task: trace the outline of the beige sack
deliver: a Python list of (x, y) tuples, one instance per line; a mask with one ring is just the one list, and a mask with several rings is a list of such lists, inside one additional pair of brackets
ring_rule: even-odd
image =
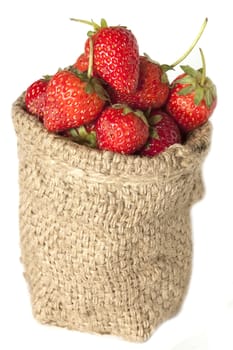
[(144, 341), (148, 339), (159, 324), (175, 315), (182, 305), (190, 280), (192, 260), (192, 243), (190, 213), (191, 205), (203, 196), (203, 185), (201, 177), (201, 167), (210, 145), (211, 126), (209, 122), (192, 133), (185, 145), (174, 145), (157, 157), (152, 158), (124, 155), (91, 149), (47, 132), (38, 120), (24, 111), (22, 95), (13, 105), (13, 119), (18, 142), (20, 199), (20, 229), (21, 257), (30, 291), (33, 314), (41, 323), (51, 324), (81, 331), (116, 335), (131, 341)]

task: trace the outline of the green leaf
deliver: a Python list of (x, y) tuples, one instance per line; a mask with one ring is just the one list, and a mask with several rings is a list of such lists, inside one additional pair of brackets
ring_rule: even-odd
[(103, 18), (101, 20), (101, 28), (105, 28), (108, 27), (106, 20)]
[(43, 75), (42, 79), (46, 81), (48, 81), (54, 76), (50, 75)]
[(72, 140), (77, 143), (88, 146), (94, 148), (98, 147), (97, 146), (96, 139), (96, 135), (95, 131), (88, 132), (86, 129), (87, 128), (83, 125), (79, 127), (75, 129), (75, 128), (70, 129), (68, 133)]
[(194, 86), (190, 85), (187, 86), (181, 89), (178, 93), (178, 95), (184, 96), (188, 94), (193, 92), (194, 90)]
[(146, 116), (147, 120), (151, 114), (152, 107), (149, 107), (145, 112), (144, 110), (144, 115)]
[(195, 85), (196, 80), (192, 77), (190, 75), (186, 75), (182, 78), (178, 79), (175, 80), (175, 84), (179, 83), (180, 84), (190, 84)]
[(74, 66), (70, 66), (69, 65), (68, 70), (76, 76), (81, 80), (85, 82), (88, 82), (89, 80), (87, 76), (87, 72), (81, 72), (76, 68)]
[(87, 34), (87, 35), (90, 39), (95, 33), (94, 31), (88, 31)]
[(185, 73), (189, 75), (194, 78), (197, 78), (199, 72), (191, 67), (192, 66), (184, 65), (179, 66), (181, 67), (181, 68), (184, 72)]
[(161, 76), (161, 82), (165, 84), (169, 84), (169, 80), (167, 75), (166, 72), (163, 71), (162, 75)]
[(91, 131), (88, 135), (87, 139), (88, 145), (89, 146), (93, 148), (96, 148), (97, 146), (96, 137), (96, 133), (95, 131)]
[(210, 87), (211, 94), (214, 100), (217, 96), (217, 92), (216, 87), (212, 82), (212, 85)]
[(197, 107), (200, 104), (204, 97), (204, 89), (202, 87), (198, 87), (195, 89), (194, 102)]
[(102, 85), (98, 79), (94, 78), (91, 81), (93, 88), (95, 92), (101, 99), (105, 101), (109, 101), (110, 103), (110, 97), (107, 92)]
[(166, 64), (162, 64), (161, 67), (162, 71), (165, 73), (170, 70), (174, 70), (174, 68), (170, 65)]
[(69, 134), (74, 138), (79, 138), (79, 134), (75, 128), (73, 128), (69, 130)]
[(156, 114), (152, 116), (149, 118), (149, 124), (153, 126), (160, 122), (162, 119), (162, 115), (158, 114)]
[(157, 128), (151, 127), (150, 127), (149, 131), (150, 137), (154, 139), (159, 140), (159, 135), (156, 129)]
[(92, 82), (88, 82), (86, 85), (85, 89), (86, 93), (91, 94), (95, 93), (94, 92), (94, 88), (92, 84), (90, 83)]
[(78, 132), (81, 138), (84, 139), (86, 138), (88, 134), (86, 129), (85, 126), (81, 125), (83, 126), (81, 126), (78, 128)]
[(123, 114), (126, 115), (133, 112), (133, 111), (129, 106), (125, 106), (123, 109)]
[[(117, 109), (125, 109), (123, 108), (128, 107), (126, 104), (116, 103), (112, 105), (112, 108)], [(131, 111), (132, 113), (132, 110)]]
[(144, 113), (143, 112), (143, 111), (136, 109), (138, 110), (133, 111), (134, 114), (138, 117), (148, 126), (149, 126), (148, 121)]
[(129, 106), (126, 104), (115, 104), (111, 106), (116, 109), (123, 109), (123, 114), (126, 115), (130, 113), (132, 113), (139, 118), (148, 126), (149, 126), (148, 121), (143, 111), (138, 109), (134, 110)]
[(211, 90), (210, 89), (206, 89), (205, 92), (205, 94), (204, 99), (206, 104), (208, 108), (210, 108), (213, 102), (213, 97), (211, 93)]

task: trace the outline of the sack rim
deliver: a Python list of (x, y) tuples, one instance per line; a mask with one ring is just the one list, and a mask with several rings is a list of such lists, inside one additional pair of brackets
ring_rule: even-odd
[(46, 156), (57, 163), (61, 162), (69, 167), (73, 167), (78, 168), (84, 171), (89, 171), (105, 175), (124, 176), (132, 176), (136, 175), (143, 176), (151, 176), (159, 174), (166, 177), (172, 176), (183, 171), (192, 171), (202, 163), (209, 150), (211, 140), (212, 124), (208, 121), (198, 128), (190, 132), (184, 144), (174, 144), (153, 158), (137, 155), (128, 155), (95, 149), (76, 143), (64, 137), (48, 132), (40, 121), (25, 110), (24, 93), (16, 99), (12, 106), (12, 114), (13, 122), (19, 143), (24, 139), (28, 147), (39, 156)]

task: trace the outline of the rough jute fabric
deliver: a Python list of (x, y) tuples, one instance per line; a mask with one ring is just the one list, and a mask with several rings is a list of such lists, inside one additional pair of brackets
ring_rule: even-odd
[(20, 202), (19, 209), (20, 227), (21, 257), (30, 291), (33, 314), (41, 323), (51, 324), (81, 331), (116, 335), (131, 341), (145, 341), (150, 337), (157, 326), (177, 313), (183, 302), (190, 280), (192, 260), (192, 243), (190, 213), (191, 205), (203, 196), (203, 185), (201, 177), (202, 164), (209, 148), (211, 133), (211, 126), (209, 122), (192, 133), (184, 145), (174, 145), (158, 156), (153, 158), (123, 155), (91, 149), (47, 132), (38, 120), (24, 111), (22, 95), (14, 104), (12, 114), (18, 142)]

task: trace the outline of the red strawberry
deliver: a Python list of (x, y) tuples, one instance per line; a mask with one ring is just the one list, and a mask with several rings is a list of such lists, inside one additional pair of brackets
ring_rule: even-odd
[(88, 70), (88, 59), (84, 52), (83, 54), (80, 55), (73, 66), (75, 68), (81, 72), (84, 72)]
[(101, 114), (96, 123), (96, 129), (97, 143), (100, 149), (107, 150), (124, 154), (132, 154), (141, 148), (146, 142), (148, 138), (149, 134), (149, 130), (146, 118), (143, 116), (142, 112), (138, 111), (135, 112), (128, 107), (122, 106), (115, 106), (107, 107)]
[(206, 26), (207, 22), (207, 17), (194, 41), (187, 51), (177, 60), (171, 65), (165, 64), (160, 65), (160, 64), (150, 59), (146, 54), (145, 57), (140, 56), (140, 66), (139, 79), (138, 86), (135, 92), (127, 93), (123, 93), (110, 88), (108, 91), (113, 103), (125, 103), (135, 109), (139, 109), (143, 110), (159, 108), (163, 106), (167, 99), (169, 92), (169, 86), (168, 79), (166, 73), (167, 71), (172, 69), (186, 58), (195, 46), (200, 38)]
[(42, 121), (43, 121), (45, 104), (47, 85), (48, 87), (49, 78), (45, 77), (47, 78), (37, 80), (28, 87), (26, 91), (25, 98), (25, 103), (27, 111), (32, 114), (36, 116)]
[(71, 71), (63, 70), (56, 73), (50, 81), (47, 88), (47, 94), (46, 107), (44, 117), (44, 126), (50, 131), (63, 131), (67, 129), (79, 127), (79, 126), (90, 122), (98, 117), (104, 106), (105, 102), (105, 98), (103, 90), (101, 86), (94, 77), (91, 81), (86, 75), (78, 76)]
[(109, 89), (110, 96), (113, 103), (124, 103), (135, 109), (146, 110), (150, 108), (159, 108), (164, 105), (167, 99), (169, 92), (169, 85), (166, 73), (164, 72), (162, 68), (159, 64), (152, 61), (147, 57), (141, 55), (140, 60), (140, 68), (139, 81), (138, 86), (136, 92), (128, 94), (119, 92), (113, 89)]
[(181, 143), (181, 134), (179, 129), (176, 123), (173, 118), (166, 113), (161, 111), (153, 111), (149, 117), (150, 131), (150, 136), (146, 144), (140, 152), (141, 155), (146, 156), (152, 157), (159, 153), (163, 151), (170, 146), (176, 143)]
[(173, 82), (169, 98), (167, 102), (166, 109), (185, 132), (193, 130), (206, 122), (210, 117), (216, 106), (217, 100), (216, 87), (208, 77), (206, 77), (205, 60), (202, 52), (200, 49), (203, 63), (203, 69), (195, 70), (189, 66), (181, 66), (181, 67), (185, 73), (177, 77)]
[(92, 25), (95, 31), (91, 33), (91, 37), (86, 41), (85, 48), (85, 53), (89, 60), (89, 55), (93, 55), (93, 74), (98, 76), (116, 90), (125, 93), (130, 93), (135, 91), (137, 87), (139, 75), (139, 51), (137, 41), (132, 32), (125, 27), (120, 26), (108, 27), (105, 20), (101, 20), (101, 26), (93, 22), (78, 20), (79, 21)]

